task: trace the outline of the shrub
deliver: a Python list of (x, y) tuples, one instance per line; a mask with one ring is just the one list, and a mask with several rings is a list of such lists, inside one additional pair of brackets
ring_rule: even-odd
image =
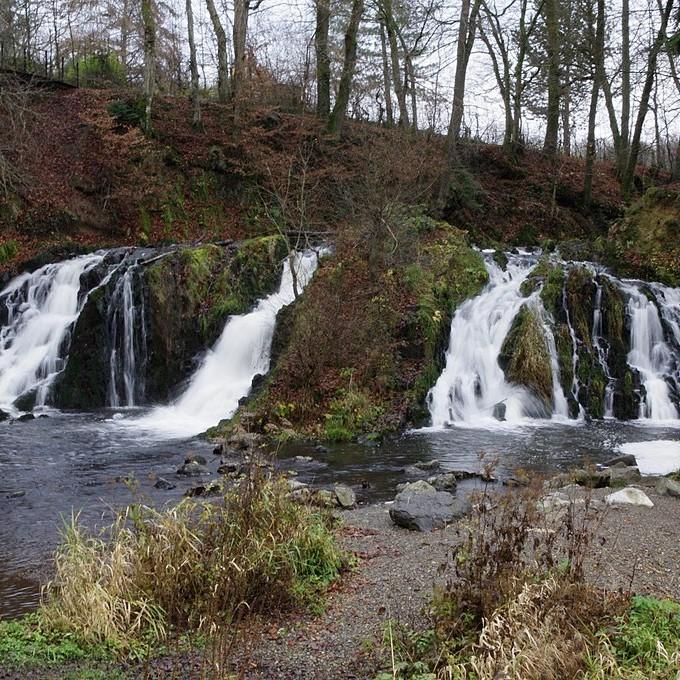
[(75, 81), (77, 76), (81, 87), (109, 87), (113, 85), (124, 85), (126, 80), (123, 65), (114, 54), (107, 54), (101, 53), (81, 58), (68, 66), (65, 78), (71, 82)]
[(18, 254), (19, 250), (19, 245), (17, 241), (13, 240), (8, 240), (0, 244), (0, 263), (4, 263), (10, 260)]
[(120, 99), (112, 102), (107, 106), (107, 111), (111, 117), (115, 119), (118, 126), (122, 128), (140, 127), (145, 117), (145, 104), (143, 99)]
[(88, 536), (75, 517), (67, 528), (55, 562), (56, 572), (40, 614), (51, 628), (71, 631), (85, 640), (96, 643), (106, 641), (129, 653), (141, 639), (153, 644), (166, 638), (171, 627), (211, 633), (223, 626), (229, 626), (250, 612), (311, 602), (339, 573), (343, 560), (329, 528), (328, 519), (321, 511), (295, 504), (288, 497), (285, 481), (272, 481), (255, 474), (242, 482), (215, 504), (203, 504), (187, 499), (172, 508), (157, 510), (141, 505), (128, 507), (102, 535)]

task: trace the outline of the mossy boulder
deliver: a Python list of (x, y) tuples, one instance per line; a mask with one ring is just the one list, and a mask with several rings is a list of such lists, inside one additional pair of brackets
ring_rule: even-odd
[(550, 359), (541, 321), (536, 310), (524, 304), (517, 315), (502, 347), (499, 357), (499, 363), (509, 381), (527, 388), (545, 405), (547, 410), (551, 410), (553, 395), (553, 383)]
[(623, 219), (611, 228), (608, 237), (610, 264), (623, 275), (662, 282), (672, 286), (680, 286), (680, 192), (661, 188), (652, 188), (647, 191), (640, 200), (628, 209)]

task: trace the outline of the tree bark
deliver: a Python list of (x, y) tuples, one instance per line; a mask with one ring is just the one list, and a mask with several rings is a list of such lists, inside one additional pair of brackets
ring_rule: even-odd
[(143, 125), (145, 134), (149, 135), (152, 131), (152, 109), (155, 90), (155, 69), (156, 47), (156, 22), (153, 4), (153, 0), (141, 0), (141, 10), (143, 25), (144, 63), (143, 84), (143, 88), (145, 103), (145, 112)]
[(560, 108), (560, 69), (558, 11), (558, 0), (546, 0), (544, 7), (544, 13), (547, 35), (548, 85), (548, 96), (546, 130), (544, 145), (544, 152), (553, 155), (557, 153), (558, 147)]
[(246, 76), (246, 47), (248, 18), (250, 7), (250, 0), (235, 0), (234, 7), (233, 41), (234, 53), (234, 58), (232, 82), (232, 90), (231, 94), (237, 116), (240, 106), (240, 100)]
[(206, 0), (207, 7), (215, 35), (217, 46), (217, 80), (218, 100), (223, 103), (228, 101), (230, 92), (229, 79), (228, 51), (227, 44), (227, 36), (213, 0)]
[(198, 128), (201, 123), (201, 112), (199, 90), (199, 76), (195, 42), (194, 35), (194, 26), (192, 0), (186, 0), (187, 25), (190, 60), (191, 94), (192, 110), (192, 124), (194, 128)]
[(588, 120), (588, 128), (583, 192), (585, 206), (589, 207), (592, 201), (592, 190), (594, 165), (596, 150), (595, 145), (596, 141), (595, 137), (597, 108), (600, 82), (597, 73), (598, 65), (604, 61), (604, 34), (605, 30), (604, 13), (597, 11), (595, 19), (595, 37), (593, 47), (593, 79)]
[(651, 47), (648, 57), (646, 77), (641, 94), (636, 122), (628, 153), (627, 162), (622, 180), (622, 187), (624, 198), (630, 198), (640, 148), (642, 131), (649, 106), (649, 100), (654, 81), (658, 54), (664, 44), (669, 19), (673, 9), (674, 0), (667, 0), (662, 12), (660, 27), (654, 42)]
[(357, 60), (357, 36), (364, 8), (364, 0), (353, 0), (350, 17), (344, 40), (344, 60), (337, 97), (329, 119), (328, 129), (331, 134), (339, 134), (344, 120), (349, 102), (351, 87)]
[(395, 93), (397, 100), (399, 112), (399, 125), (407, 126), (409, 124), (405, 90), (401, 77), (401, 71), (398, 48), (397, 35), (393, 13), (392, 0), (383, 0), (381, 4), (390, 50), (390, 54), (392, 75)]
[(330, 0), (316, 0), (316, 20), (315, 43), (316, 64), (317, 98), (316, 113), (319, 118), (327, 119), (330, 113), (330, 82), (331, 74), (329, 48)]
[(622, 0), (622, 16), (621, 20), (622, 42), (621, 67), (621, 130), (620, 128), (621, 135), (622, 147), (627, 149), (630, 139), (631, 90), (631, 68), (630, 45), (630, 11), (629, 0)]

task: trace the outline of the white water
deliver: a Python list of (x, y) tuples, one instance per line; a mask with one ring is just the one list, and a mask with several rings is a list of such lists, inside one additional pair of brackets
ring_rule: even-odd
[(641, 473), (647, 475), (665, 475), (680, 470), (680, 441), (661, 440), (648, 441), (622, 444), (617, 448), (621, 453), (634, 455), (638, 466)]
[(627, 310), (630, 322), (630, 350), (627, 357), (628, 364), (639, 372), (646, 394), (640, 405), (639, 418), (657, 421), (677, 420), (679, 414), (670, 397), (669, 386), (665, 379), (670, 373), (673, 363), (671, 348), (666, 344), (662, 326), (657, 308), (637, 286), (630, 282), (621, 282), (620, 287), (628, 297)]
[(478, 296), (462, 304), (455, 313), (451, 324), (450, 343), (446, 356), (445, 368), (428, 396), (428, 401), (433, 427), (462, 423), (485, 426), (499, 424), (493, 416), (494, 406), (500, 402), (506, 404), (505, 419), (510, 422), (516, 422), (538, 410), (537, 401), (526, 389), (508, 382), (498, 363), (498, 358), (504, 341), (521, 306), (527, 301), (520, 292), (521, 285), (535, 264), (535, 260), (512, 257), (504, 273), (491, 259), (486, 262), (490, 280), (484, 291)]
[(536, 309), (538, 317), (542, 322), (543, 332), (550, 360), (551, 371), (553, 390), (553, 415), (559, 418), (565, 419), (569, 417), (569, 413), (568, 404), (561, 384), (560, 375), (559, 363), (554, 335), (552, 328), (551, 320), (543, 305), (537, 292), (532, 297), (532, 304), (536, 305)]
[(591, 340), (599, 363), (607, 380), (604, 397), (603, 414), (605, 419), (610, 419), (614, 417), (613, 407), (614, 403), (614, 381), (611, 374), (608, 363), (608, 349), (603, 338), (602, 315), (602, 283), (596, 276), (595, 281), (596, 287), (596, 294), (594, 303), (593, 320), (593, 326)]
[[(111, 349), (109, 365), (110, 374), (108, 395), (110, 407), (134, 406), (143, 395), (143, 365), (146, 349), (146, 325), (143, 295), (138, 295), (139, 305), (135, 304), (134, 286), (137, 269), (137, 265), (130, 265), (117, 282), (109, 304), (109, 325), (111, 336)], [(122, 396), (118, 391), (122, 385)]]
[(42, 267), (31, 274), (26, 273), (14, 279), (0, 294), (0, 304), (6, 306), (8, 314), (7, 324), (0, 329), (0, 408), (14, 412), (13, 404), (19, 396), (36, 390), (36, 405), (44, 405), (49, 393), (49, 388), (55, 376), (64, 368), (71, 327), (77, 319), (87, 296), (80, 294), (80, 279), (83, 274), (102, 262), (104, 254), (93, 254)]
[[(194, 436), (217, 424), (223, 419), (231, 417), (236, 410), (240, 399), (249, 393), (253, 378), (259, 374), (263, 375), (269, 370), (271, 344), (274, 332), (276, 316), (280, 309), (294, 301), (293, 278), (288, 260), (286, 259), (279, 290), (260, 301), (252, 312), (230, 318), (216, 344), (205, 357), (200, 367), (191, 379), (184, 393), (172, 404), (154, 409), (150, 414), (138, 419), (121, 421), (125, 425), (152, 432), (164, 438), (178, 438)], [(297, 276), (298, 293), (308, 283), (317, 267), (318, 257), (313, 251), (296, 256), (294, 265)]]

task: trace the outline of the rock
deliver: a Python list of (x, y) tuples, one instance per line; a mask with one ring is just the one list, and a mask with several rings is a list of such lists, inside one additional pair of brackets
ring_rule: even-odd
[(376, 447), (380, 445), (380, 436), (376, 433), (370, 433), (366, 435), (359, 435), (356, 440), (357, 444), (368, 447)]
[(609, 468), (610, 479), (609, 486), (627, 486), (640, 480), (641, 476), (638, 468), (624, 465), (618, 462), (616, 466)]
[(287, 482), (288, 487), (291, 492), (297, 491), (301, 489), (308, 489), (308, 485), (302, 482), (290, 478)]
[(327, 489), (319, 489), (312, 492), (308, 501), (313, 505), (320, 507), (337, 507), (337, 501), (335, 493)]
[(7, 420), (10, 418), (10, 414), (0, 409), (0, 422), (2, 422)]
[(495, 419), (499, 421), (506, 421), (506, 404), (503, 402), (499, 402), (494, 405), (492, 414)]
[(185, 459), (185, 464), (192, 463), (196, 463), (203, 466), (207, 465), (207, 461), (205, 457), (201, 455), (189, 454)]
[(604, 467), (612, 467), (617, 464), (622, 463), (626, 466), (637, 466), (637, 462), (635, 456), (631, 454), (622, 454), (624, 455), (617, 456), (606, 461), (601, 465)]
[(666, 495), (678, 498), (680, 498), (680, 483), (671, 479), (663, 477), (656, 482), (655, 491), (660, 495)]
[(353, 508), (356, 504), (356, 494), (349, 486), (342, 484), (336, 484), (334, 488), (335, 495), (338, 505), (343, 508), (348, 509)]
[(210, 474), (210, 470), (202, 464), (195, 462), (189, 462), (181, 466), (177, 471), (177, 475), (188, 476), (198, 476), (206, 474)]
[(166, 479), (160, 476), (155, 482), (154, 487), (161, 490), (171, 490), (176, 488), (176, 485)]
[(309, 463), (313, 462), (313, 458), (310, 456), (296, 455), (293, 459), (294, 462), (303, 464), (305, 463)]
[(611, 474), (609, 470), (598, 471), (585, 469), (577, 469), (570, 475), (572, 483), (591, 488), (603, 488), (609, 486), (610, 482)]
[(26, 422), (31, 421), (35, 419), (35, 416), (31, 413), (26, 413), (14, 419), (18, 422)]
[(654, 507), (653, 503), (643, 491), (634, 487), (628, 487), (605, 497), (605, 503), (609, 505), (631, 505), (645, 507)]
[(457, 478), (455, 472), (447, 472), (432, 476), (427, 479), (427, 483), (434, 487), (438, 491), (454, 491), (457, 486)]
[(11, 492), (5, 496), (8, 499), (15, 499), (19, 498), (24, 497), (26, 492), (23, 490), (16, 490), (18, 491)]
[(390, 517), (396, 525), (410, 529), (421, 531), (429, 531), (442, 528), (466, 512), (468, 508), (461, 503), (457, 503), (456, 498), (450, 493), (436, 490), (433, 486), (421, 480), (407, 485), (396, 497), (394, 503), (389, 510)]
[(259, 434), (242, 431), (234, 434), (228, 439), (227, 444), (230, 447), (239, 451), (254, 448), (260, 443), (261, 437)]
[(314, 450), (318, 452), (319, 453), (325, 454), (330, 452), (329, 448), (323, 445), (319, 444), (314, 447)]
[(419, 470), (424, 471), (428, 471), (438, 469), (440, 466), (440, 460), (434, 459), (429, 461), (416, 463), (412, 466)]
[(218, 481), (213, 481), (205, 485), (198, 485), (187, 490), (184, 494), (185, 497), (206, 497), (220, 495), (223, 491), (223, 485)]
[(233, 474), (239, 474), (242, 469), (241, 464), (233, 461), (223, 462), (217, 469), (217, 472), (222, 475)]

